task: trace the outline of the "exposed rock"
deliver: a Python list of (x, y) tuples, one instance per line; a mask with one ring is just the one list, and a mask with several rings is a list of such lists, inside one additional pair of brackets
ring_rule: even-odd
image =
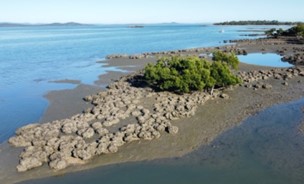
[(138, 136), (137, 135), (133, 133), (134, 134), (128, 134), (122, 139), (127, 143), (139, 140)]
[(264, 89), (272, 89), (272, 85), (268, 84), (263, 84), (262, 87)]
[(104, 142), (100, 142), (97, 146), (96, 153), (98, 154), (96, 155), (105, 154), (109, 153), (108, 148), (109, 144), (108, 144)]
[(26, 157), (28, 158), (24, 158), (20, 160), (20, 163), (17, 167), (17, 171), (20, 172), (24, 172), (31, 169), (42, 166), (43, 163), (37, 158), (35, 157)]
[(56, 159), (52, 161), (49, 163), (50, 168), (54, 169), (55, 170), (60, 170), (65, 169), (68, 165), (66, 160), (62, 159)]
[(96, 130), (102, 128), (102, 123), (100, 122), (96, 122), (92, 124), (91, 127), (95, 129), (93, 130)]
[(82, 99), (87, 102), (91, 102), (93, 99), (93, 97), (91, 96), (87, 96)]
[(132, 113), (132, 117), (133, 116), (137, 117), (141, 115), (141, 112), (139, 111), (133, 111)]
[(37, 124), (28, 124), (30, 125), (26, 125), (16, 130), (15, 134), (16, 132), (16, 136), (17, 135), (25, 134), (29, 132), (30, 131), (31, 131), (35, 128), (39, 127), (41, 125)]
[(119, 136), (114, 136), (116, 137), (112, 138), (111, 144), (117, 147), (119, 147), (125, 144), (123, 137), (124, 137), (124, 134), (123, 134)]
[(169, 126), (167, 131), (169, 132), (167, 133), (173, 134), (177, 134), (179, 129), (178, 128), (177, 126)]
[(74, 149), (72, 153), (73, 155), (73, 157), (78, 158), (80, 158), (82, 160), (87, 160), (91, 159), (93, 155), (92, 156), (92, 152), (91, 154), (90, 151), (85, 148), (81, 149)]
[(16, 137), (11, 137), (8, 141), (9, 143), (17, 147), (25, 147), (33, 145), (30, 143), (32, 142), (28, 142), (23, 136), (18, 136)]
[(63, 133), (69, 134), (76, 133), (77, 129), (76, 122), (68, 122), (64, 124), (61, 129)]
[(83, 138), (88, 139), (93, 137), (94, 135), (94, 129), (92, 128), (84, 128), (86, 129), (81, 129), (76, 132), (83, 137)]
[(151, 132), (147, 131), (143, 131), (139, 133), (138, 137), (145, 140), (153, 140), (154, 137), (152, 136)]
[(222, 93), (220, 96), (220, 98), (227, 99), (231, 98), (229, 96), (229, 95)]
[(109, 133), (108, 129), (104, 128), (101, 127), (101, 128), (96, 129), (96, 132), (101, 136), (105, 135)]
[(116, 145), (112, 144), (110, 145), (109, 145), (108, 149), (110, 153), (116, 153), (118, 151), (118, 147)]

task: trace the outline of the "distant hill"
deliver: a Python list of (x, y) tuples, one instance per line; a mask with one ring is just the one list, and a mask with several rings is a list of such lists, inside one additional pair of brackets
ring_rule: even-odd
[(90, 24), (84, 24), (73, 22), (68, 22), (66, 23), (58, 23), (42, 24), (34, 24), (18, 23), (0, 23), (0, 27), (21, 27), (38, 26), (85, 26)]
[(264, 20), (257, 20), (255, 21), (231, 21), (216, 23), (213, 25), (295, 25), (301, 22), (282, 22), (275, 20), (270, 21)]
[(69, 22), (65, 23), (56, 23), (46, 24), (44, 25), (51, 26), (82, 26), (87, 25), (89, 24), (84, 24), (73, 22)]
[(142, 25), (129, 25), (128, 28), (144, 28), (144, 26)]

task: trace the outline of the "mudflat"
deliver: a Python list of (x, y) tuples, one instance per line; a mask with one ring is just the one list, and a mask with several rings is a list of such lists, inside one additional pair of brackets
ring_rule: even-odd
[[(160, 135), (150, 141), (144, 138), (128, 142), (121, 146), (117, 152), (93, 157), (87, 160), (85, 165), (77, 165), (61, 170), (54, 171), (49, 169), (47, 165), (21, 173), (17, 173), (16, 168), (19, 161), (19, 155), (22, 149), (17, 149), (5, 144), (1, 146), (0, 155), (0, 165), (5, 166), (0, 169), (1, 177), (0, 179), (1, 183), (12, 183), (25, 180), (63, 174), (67, 172), (72, 172), (111, 164), (134, 161), (149, 160), (160, 158), (173, 157), (178, 157), (190, 152), (202, 145), (208, 144), (223, 132), (241, 123), (244, 119), (265, 108), (275, 104), (282, 103), (301, 98), (303, 97), (304, 79), (302, 75), (303, 69), (301, 66), (291, 69), (277, 69), (244, 64), (240, 64), (240, 71), (239, 75), (246, 81), (243, 85), (223, 90), (224, 91), (217, 91), (216, 95), (208, 96), (208, 94), (196, 94), (197, 96), (206, 95), (201, 103), (197, 102), (190, 96), (182, 97), (191, 99), (196, 111), (192, 114), (170, 119), (171, 126), (178, 127), (178, 132), (174, 131), (168, 134), (164, 131), (160, 131)], [(218, 48), (204, 48), (187, 50), (182, 52), (168, 53), (160, 53), (150, 58), (131, 59), (129, 58), (117, 58), (104, 61), (110, 66), (117, 66), (130, 71), (131, 75), (135, 75), (149, 62), (155, 62), (158, 57), (169, 55), (199, 55), (203, 53), (208, 53), (215, 49), (238, 51), (247, 53), (260, 52), (280, 52), (282, 51), (286, 54), (290, 54), (304, 46), (287, 42), (283, 40), (264, 40), (264, 42), (250, 40), (252, 41), (243, 41), (231, 46), (225, 46)], [(51, 92), (46, 96), (50, 102), (50, 106), (42, 119), (42, 122), (47, 122), (59, 119), (69, 118), (76, 114), (81, 114), (83, 110), (95, 107), (89, 103), (85, 102), (81, 99), (89, 94), (93, 99), (96, 93), (108, 90), (90, 86), (79, 85), (76, 89)], [(149, 90), (147, 91), (142, 91), (142, 97), (137, 99), (136, 108), (141, 107), (137, 110), (148, 109), (152, 114), (152, 106), (167, 99), (179, 98), (174, 94), (166, 93), (156, 93)], [(97, 83), (106, 85), (115, 81), (113, 84), (123, 82), (129, 77), (121, 77), (127, 75), (124, 73), (114, 72), (106, 75), (102, 75)], [(135, 117), (120, 121), (121, 125), (134, 124), (139, 119)], [(157, 97), (161, 97), (159, 102)]]

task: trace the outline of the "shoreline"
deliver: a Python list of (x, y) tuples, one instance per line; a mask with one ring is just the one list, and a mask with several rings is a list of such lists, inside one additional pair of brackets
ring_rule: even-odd
[[(114, 154), (104, 155), (95, 158), (86, 165), (70, 167), (62, 171), (54, 172), (45, 167), (15, 175), (20, 175), (19, 181), (36, 178), (63, 174), (63, 173), (83, 170), (100, 166), (124, 162), (147, 160), (170, 157), (178, 157), (190, 152), (198, 147), (209, 143), (224, 131), (239, 124), (245, 119), (255, 113), (265, 108), (279, 103), (283, 103), (303, 97), (301, 92), (303, 91), (303, 86), (298, 81), (302, 78), (295, 78), (288, 81), (288, 86), (282, 86), (282, 81), (273, 79), (270, 82), (273, 88), (269, 90), (265, 90), (261, 89), (257, 90), (248, 89), (244, 87), (240, 87), (232, 92), (230, 91), (224, 91), (231, 97), (228, 100), (218, 99), (211, 101), (207, 101), (206, 104), (198, 108), (196, 115), (190, 118), (174, 121), (174, 123), (181, 130), (176, 136), (172, 136), (165, 134), (158, 139), (153, 141), (143, 141), (131, 143), (123, 146), (121, 150)], [(82, 98), (88, 94), (92, 94), (94, 90), (98, 91), (99, 89), (94, 89), (92, 92), (89, 86), (87, 90), (80, 89), (76, 90), (67, 90), (55, 92), (51, 92), (47, 96), (50, 101), (50, 105), (48, 109), (56, 109), (45, 113), (42, 122), (50, 121), (56, 119), (67, 118), (63, 116), (70, 116), (75, 112), (79, 112), (80, 109), (85, 109), (90, 105), (80, 102)], [(152, 59), (127, 60), (125, 59), (104, 60), (110, 66), (119, 66), (125, 69), (132, 64), (137, 66), (131, 69), (140, 70), (145, 63), (153, 61)], [(117, 80), (127, 73), (116, 73), (114, 72), (106, 77), (102, 77), (98, 84), (105, 84), (113, 79)], [(263, 52), (276, 52), (273, 47), (264, 49), (265, 46), (249, 46), (245, 49), (248, 53), (260, 51), (264, 48)], [(267, 70), (271, 67), (263, 67), (244, 64), (240, 64), (243, 71), (256, 70)], [(70, 112), (58, 115), (58, 112), (63, 112), (63, 109), (69, 109), (73, 107)], [(59, 97), (64, 93), (68, 96), (72, 96), (74, 98), (67, 99)], [(209, 122), (200, 123), (202, 115)], [(239, 111), (240, 113), (236, 117), (234, 113)], [(34, 178), (27, 178), (26, 174), (28, 174)], [(62, 103), (69, 104), (69, 106), (62, 106)], [(214, 119), (214, 114), (218, 114), (217, 119)], [(223, 48), (228, 48), (231, 46), (223, 46)], [(182, 122), (187, 119), (187, 124)], [(190, 140), (189, 135), (193, 135)], [(200, 53), (195, 51), (196, 55)], [(78, 98), (78, 102), (74, 101)], [(73, 104), (68, 102), (76, 102)], [(192, 53), (185, 53), (191, 55)], [(207, 106), (208, 104), (208, 108), (203, 108)], [(161, 148), (159, 144), (163, 145)], [(236, 107), (235, 109), (230, 107)]]

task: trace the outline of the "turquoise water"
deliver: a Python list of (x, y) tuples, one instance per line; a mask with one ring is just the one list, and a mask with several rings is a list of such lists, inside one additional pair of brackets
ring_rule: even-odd
[(255, 54), (241, 55), (237, 57), (241, 60), (239, 61), (241, 61), (248, 64), (258, 65), (262, 66), (279, 67), (290, 67), (294, 66), (290, 64), (281, 60), (282, 57), (280, 55), (271, 53), (253, 53)]
[(265, 110), (249, 118), (239, 126), (226, 132), (219, 137), (208, 146), (202, 147), (196, 151), (181, 158), (165, 159), (109, 166), (68, 174), (61, 176), (25, 182), (25, 184), (77, 184), (88, 183), (93, 184), (97, 183), (118, 184), (122, 183), (139, 184), (145, 183), (150, 184), (158, 183), (159, 184), (200, 184), (204, 183), (211, 184), (304, 184), (304, 135), (299, 132), (298, 127), (304, 116), (302, 110), (304, 106), (304, 99), (287, 104), (277, 105)]
[[(79, 80), (85, 84), (93, 84), (99, 75), (108, 71), (117, 70), (117, 68), (106, 68), (95, 62), (109, 54), (118, 53), (138, 53), (150, 51), (156, 51), (180, 49), (205, 46), (214, 46), (222, 44), (223, 40), (247, 38), (239, 35), (247, 34), (256, 29), (270, 29), (266, 26), (229, 26), (223, 27), (219, 26), (183, 25), (179, 24), (169, 25), (147, 25), (141, 29), (131, 29), (124, 25), (75, 26), (57, 26), (13, 27), (0, 27), (0, 118), (0, 142), (5, 140), (14, 133), (16, 128), (29, 123), (38, 121), (47, 107), (48, 101), (42, 96), (51, 90), (70, 89), (75, 87), (75, 85), (69, 84), (59, 84), (51, 83), (50, 81), (65, 79)], [(218, 31), (225, 29), (224, 34)]]

